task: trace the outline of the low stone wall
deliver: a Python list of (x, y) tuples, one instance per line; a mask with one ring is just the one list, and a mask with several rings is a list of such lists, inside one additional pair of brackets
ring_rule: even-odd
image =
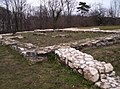
[(98, 28), (94, 28), (86, 29), (74, 28), (67, 28), (65, 29), (58, 29), (58, 31), (66, 31), (79, 32), (93, 32), (106, 33), (120, 33), (120, 29), (114, 30), (101, 30)]
[(95, 39), (85, 39), (78, 41), (70, 43), (62, 43), (58, 45), (56, 45), (45, 47), (39, 47), (35, 45), (34, 45), (31, 43), (22, 43), (18, 41), (14, 40), (14, 38), (18, 38), (21, 39), (25, 37), (19, 36), (1, 36), (0, 41), (0, 43), (4, 45), (8, 45), (17, 51), (21, 52), (19, 53), (21, 54), (28, 59), (32, 59), (30, 60), (35, 59), (32, 61), (42, 61), (47, 58), (47, 54), (51, 53), (52, 52), (53, 52), (61, 47), (65, 46), (69, 46), (73, 48), (81, 50), (82, 49), (89, 47), (96, 47), (108, 45), (118, 43), (120, 43), (120, 35), (118, 35), (120, 34), (112, 35), (104, 37), (100, 37)]
[(102, 46), (112, 45), (113, 44), (120, 43), (120, 34), (115, 34), (117, 35), (113, 35), (102, 37), (97, 38), (93, 39), (89, 39), (85, 41), (81, 42), (83, 41), (79, 41), (75, 43), (72, 43), (70, 46), (72, 47), (80, 50), (86, 48), (91, 47), (95, 47), (96, 48)]
[(113, 71), (113, 66), (109, 63), (102, 62), (95, 60), (94, 59), (91, 55), (84, 53), (80, 52), (80, 51), (73, 48), (68, 47), (65, 47), (61, 48), (55, 51), (55, 53), (59, 58), (59, 60), (63, 62), (71, 68), (75, 70), (79, 73), (84, 76), (84, 78), (89, 80), (95, 83), (95, 85), (96, 85), (102, 88), (107, 89), (120, 89), (120, 79), (115, 76), (115, 71)]
[(2, 43), (3, 36), (1, 34), (0, 37), (0, 43)]
[(3, 39), (1, 39), (1, 44), (3, 45), (7, 45), (11, 47), (13, 49), (17, 51), (27, 59), (35, 63), (35, 62), (46, 61), (47, 59), (47, 53), (46, 53), (42, 51), (41, 52), (40, 56), (37, 51), (38, 51), (39, 47), (34, 45), (31, 43), (22, 43), (13, 39), (14, 38), (24, 38), (20, 36), (6, 36), (8, 37), (3, 37)]
[(120, 35), (118, 34), (114, 35), (111, 35), (103, 37), (98, 37), (94, 39), (89, 39), (89, 38), (74, 42), (66, 43), (62, 43), (58, 45), (49, 46), (45, 47), (39, 47), (37, 50), (37, 51), (39, 55), (42, 51), (42, 53), (47, 53), (52, 52), (60, 48), (60, 47), (69, 46), (73, 48), (81, 50), (82, 49), (90, 47), (96, 48), (102, 46), (112, 45), (113, 44), (120, 43)]
[(43, 29), (37, 29), (33, 31), (36, 32), (50, 32), (59, 31), (63, 31), (76, 32), (93, 32), (106, 33), (120, 33), (120, 29), (114, 30), (101, 30), (98, 28), (93, 28), (87, 29), (73, 28), (65, 28), (63, 29), (45, 29), (41, 30)]
[[(120, 80), (119, 78), (115, 76), (115, 71), (113, 70), (113, 66), (109, 63), (102, 62), (95, 60), (94, 59), (92, 56), (85, 53), (83, 53), (79, 51), (81, 49), (88, 47), (96, 47), (108, 45), (118, 43), (120, 43), (120, 35), (118, 34), (109, 36), (105, 37), (102, 37), (94, 39), (90, 40), (92, 39), (81, 40), (76, 42), (68, 43), (63, 43), (59, 45), (55, 45), (46, 47), (39, 47), (34, 45), (30, 43), (22, 43), (18, 41), (12, 39), (16, 38), (20, 38), (18, 39), (24, 38), (20, 36), (9, 36), (3, 37), (5, 36), (0, 36), (0, 43), (4, 45), (9, 45), (9, 46), (17, 51), (21, 54), (26, 58), (34, 62), (38, 62), (47, 60), (47, 54), (52, 53), (50, 52), (55, 52), (55, 53), (59, 58), (59, 60), (63, 62), (70, 67), (75, 70), (79, 73), (83, 75), (84, 77), (85, 78), (93, 82), (98, 86), (105, 89), (120, 89)], [(80, 49), (78, 50), (75, 49)]]
[[(96, 32), (103, 33), (118, 33), (119, 34), (120, 33), (120, 29), (110, 30), (101, 30), (98, 28), (82, 29), (78, 28), (66, 28), (62, 29), (35, 29), (34, 31), (30, 31), (16, 32), (20, 34), (23, 33), (27, 33), (40, 32), (50, 32), (61, 31), (59, 32), (63, 31), (76, 32), (93, 32), (98, 33)], [(1, 34), (4, 35), (12, 35), (12, 33), (8, 33), (10, 34)], [(36, 34), (39, 35), (43, 35), (41, 34)]]

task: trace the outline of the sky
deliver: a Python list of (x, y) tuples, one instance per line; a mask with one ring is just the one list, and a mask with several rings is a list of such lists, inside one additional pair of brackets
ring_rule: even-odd
[[(86, 2), (88, 4), (101, 3), (102, 3), (104, 7), (109, 8), (110, 4), (110, 1), (112, 0), (77, 0), (78, 2), (83, 1), (81, 2)], [(40, 1), (41, 0), (27, 0), (28, 2), (29, 3), (33, 5), (34, 6), (38, 6)]]
[(77, 1), (82, 1), (87, 3), (90, 4), (99, 3), (103, 4), (103, 6), (107, 8), (108, 7), (110, 6), (110, 1), (112, 0), (79, 0)]

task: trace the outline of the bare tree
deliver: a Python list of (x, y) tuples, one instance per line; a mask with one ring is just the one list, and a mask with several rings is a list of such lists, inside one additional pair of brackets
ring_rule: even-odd
[(92, 16), (96, 21), (97, 25), (102, 25), (103, 23), (103, 19), (106, 15), (106, 7), (105, 9), (101, 3), (99, 3), (94, 5), (94, 9), (92, 9), (91, 13), (90, 11), (90, 16)]
[(53, 27), (56, 28), (56, 24), (58, 20), (58, 19), (60, 16), (65, 7), (65, 0), (49, 0), (48, 3), (49, 10), (50, 12), (50, 16), (52, 17), (53, 21)]
[(25, 17), (24, 13), (26, 9), (26, 0), (11, 0), (12, 6), (12, 10), (14, 18), (14, 20), (15, 28), (14, 33), (17, 31), (25, 30), (24, 29), (23, 27), (25, 26), (23, 26), (24, 22), (24, 17)]
[(66, 7), (64, 9), (64, 14), (68, 16), (69, 16), (73, 13), (76, 8), (76, 3), (77, 5), (76, 0), (67, 0), (65, 1)]
[(108, 10), (108, 16), (113, 18), (114, 17), (115, 17), (114, 11), (112, 5)]
[(106, 10), (105, 12), (106, 8), (105, 9), (101, 3), (99, 3), (95, 5), (93, 10), (91, 12), (90, 11), (91, 15), (97, 15), (102, 17), (106, 16), (105, 15)]
[(11, 31), (11, 15), (10, 8), (11, 0), (3, 0), (2, 3), (5, 7), (6, 11), (6, 15), (5, 16), (7, 17), (5, 17), (7, 21), (6, 24), (6, 30)]
[(42, 1), (43, 0), (40, 0), (40, 4), (38, 10), (38, 15), (40, 22), (39, 20), (39, 24), (40, 26), (39, 25), (40, 28), (45, 27), (48, 21), (49, 13), (46, 0)]
[(112, 17), (119, 17), (120, 15), (120, 0), (112, 0), (111, 3), (110, 8), (114, 16)]
[(71, 16), (72, 16), (74, 11), (75, 11), (77, 3), (77, 1), (75, 0), (65, 0), (65, 6), (63, 12), (63, 13), (65, 17), (64, 19), (66, 20), (63, 22), (67, 22), (63, 24), (68, 26), (66, 27), (70, 27), (72, 25), (72, 21)]

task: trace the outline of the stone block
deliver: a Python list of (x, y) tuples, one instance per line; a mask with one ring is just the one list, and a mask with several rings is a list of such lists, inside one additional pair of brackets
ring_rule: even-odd
[(108, 63), (104, 65), (105, 69), (105, 71), (106, 73), (114, 71), (113, 70), (113, 65), (112, 67), (111, 63)]
[(85, 78), (93, 82), (95, 82), (99, 80), (99, 75), (98, 70), (92, 67), (87, 67), (83, 69), (84, 74), (84, 78)]

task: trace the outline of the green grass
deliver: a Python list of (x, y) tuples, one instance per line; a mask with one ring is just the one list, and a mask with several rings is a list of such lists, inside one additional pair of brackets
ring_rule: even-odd
[(120, 29), (120, 26), (94, 26), (90, 27), (79, 27), (82, 29), (87, 29), (96, 28), (100, 28), (102, 30), (115, 30)]
[[(99, 33), (85, 32), (53, 32), (45, 33), (48, 35), (42, 36), (35, 35), (33, 34), (37, 32), (35, 32), (33, 33), (20, 34), (24, 36), (24, 38), (22, 39), (15, 39), (18, 40), (21, 42), (30, 43), (34, 43), (32, 44), (37, 45), (41, 47), (42, 46), (48, 46), (57, 45), (61, 43), (65, 43), (72, 42), (87, 38), (92, 38), (104, 36), (109, 35), (104, 33)], [(62, 34), (69, 36), (67, 37), (51, 37), (54, 36), (58, 35), (60, 34), (64, 35)]]
[(93, 48), (89, 48), (82, 50), (82, 51), (92, 55), (93, 57), (94, 55), (94, 59), (102, 61), (109, 62), (114, 66), (114, 70), (116, 71), (117, 75), (119, 75), (120, 77), (120, 44), (114, 44), (116, 45), (106, 46), (108, 47), (104, 46), (106, 47)]
[(120, 29), (120, 26), (100, 26), (98, 27), (102, 30), (115, 30)]
[(29, 66), (27, 60), (25, 60), (20, 54), (6, 46), (1, 46), (0, 44), (0, 89), (99, 89), (90, 82), (86, 80), (79, 74), (75, 72), (66, 66), (62, 64), (58, 63), (58, 61), (56, 61), (54, 56), (53, 54), (49, 55), (49, 59), (47, 62), (43, 62), (35, 64), (36, 65)]

